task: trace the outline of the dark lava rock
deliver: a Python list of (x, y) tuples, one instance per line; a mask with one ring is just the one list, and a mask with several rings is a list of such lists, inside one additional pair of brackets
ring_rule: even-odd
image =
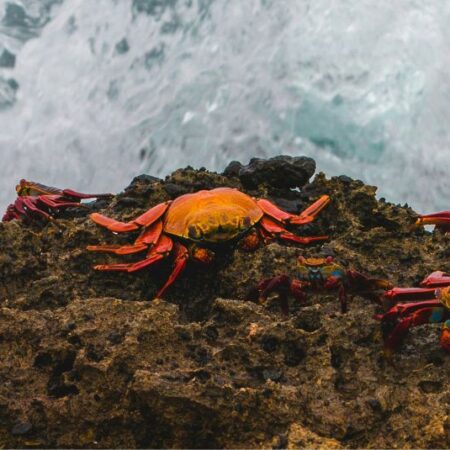
[[(411, 209), (376, 200), (376, 187), (340, 177), (328, 179), (321, 173), (301, 191), (278, 192), (273, 200), (282, 207), (304, 207), (325, 193), (333, 200), (318, 216), (311, 233), (330, 236), (326, 243), (301, 246), (273, 241), (253, 252), (244, 252), (233, 244), (217, 250), (215, 263), (205, 267), (189, 261), (185, 271), (168, 290), (165, 300), (153, 299), (171, 271), (173, 258), (136, 273), (98, 272), (91, 269), (95, 264), (126, 263), (142, 259), (143, 255), (110, 255), (87, 252), (85, 247), (102, 243), (126, 245), (135, 241), (138, 232), (114, 234), (93, 224), (89, 217), (59, 217), (51, 223), (26, 224), (15, 221), (0, 224), (0, 443), (6, 448), (444, 448), (450, 443), (449, 399), (450, 395), (450, 358), (439, 346), (439, 324), (413, 328), (395, 356), (395, 368), (382, 358), (382, 330), (374, 315), (383, 311), (378, 303), (357, 295), (349, 299), (349, 312), (341, 314), (338, 292), (308, 291), (306, 304), (291, 301), (288, 315), (282, 313), (276, 295), (263, 304), (244, 299), (260, 280), (282, 272), (295, 277), (297, 257), (332, 254), (337, 262), (372, 277), (387, 278), (396, 285), (412, 286), (433, 270), (450, 271), (449, 241), (442, 233), (410, 232), (417, 215)], [(235, 187), (253, 196), (267, 196), (264, 184), (256, 190), (244, 188), (238, 178), (187, 168), (178, 170), (162, 181), (148, 176), (137, 177), (127, 191), (105, 202), (101, 213), (125, 222), (145, 212), (148, 208), (183, 193), (223, 186)], [(309, 227), (292, 228), (293, 232), (303, 236)], [(283, 180), (284, 170), (272, 177)]]
[(14, 425), (11, 431), (12, 434), (15, 435), (19, 436), (21, 435), (25, 435), (31, 431), (33, 427), (31, 423), (29, 422), (22, 422)]
[(248, 165), (244, 166), (240, 163), (236, 161), (231, 162), (224, 171), (225, 176), (234, 177), (238, 176), (243, 185), (248, 188), (254, 188), (261, 184), (266, 184), (278, 188), (295, 188), (304, 186), (315, 172), (316, 165), (314, 160), (305, 156), (295, 157), (281, 155), (266, 160), (257, 158), (251, 159)]

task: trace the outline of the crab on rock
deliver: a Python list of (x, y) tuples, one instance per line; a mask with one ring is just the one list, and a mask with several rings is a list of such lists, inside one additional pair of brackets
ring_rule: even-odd
[[(256, 288), (256, 292), (259, 296), (259, 302), (265, 302), (270, 293), (275, 292), (278, 294), (281, 307), (284, 313), (288, 313), (288, 296), (291, 295), (302, 304), (306, 298), (305, 291), (337, 290), (341, 306), (341, 310), (344, 314), (347, 310), (347, 291), (363, 295), (368, 293), (377, 289), (389, 289), (392, 285), (387, 281), (382, 279), (370, 278), (354, 270), (347, 270), (335, 262), (331, 256), (324, 258), (307, 258), (300, 256), (297, 262), (297, 273), (296, 278), (292, 278), (284, 274), (262, 280)], [(250, 293), (249, 298), (255, 298), (255, 290)]]
[(117, 221), (96, 213), (90, 215), (93, 221), (113, 232), (117, 233), (141, 230), (140, 234), (132, 245), (100, 245), (88, 246), (88, 250), (123, 255), (147, 251), (146, 257), (134, 263), (125, 264), (98, 265), (93, 268), (102, 271), (117, 271), (134, 272), (149, 266), (170, 255), (174, 258), (173, 270), (167, 281), (159, 291), (156, 297), (162, 297), (167, 288), (171, 285), (184, 269), (188, 259), (191, 258), (202, 263), (210, 263), (214, 256), (214, 248), (237, 241), (244, 250), (252, 250), (257, 248), (261, 242), (277, 238), (285, 241), (303, 244), (325, 240), (328, 236), (308, 237), (300, 237), (287, 230), (285, 226), (306, 224), (312, 222), (320, 211), (330, 202), (330, 198), (324, 195), (298, 215), (287, 213), (265, 199), (255, 199), (233, 188), (224, 187), (182, 195), (174, 200), (159, 204), (127, 223)]
[(412, 327), (430, 323), (443, 323), (440, 341), (441, 345), (446, 351), (450, 353), (450, 275), (440, 271), (436, 271), (427, 276), (420, 284), (421, 287), (413, 288), (394, 288), (386, 292), (385, 296), (392, 304), (402, 300), (410, 301), (406, 303), (398, 303), (385, 313), (376, 316), (381, 322), (385, 332), (384, 353), (389, 359), (399, 347)]
[(10, 221), (15, 219), (28, 222), (37, 217), (44, 218), (51, 221), (60, 208), (75, 207), (82, 207), (81, 200), (95, 198), (104, 198), (111, 197), (111, 194), (84, 194), (68, 189), (63, 190), (38, 183), (29, 181), (22, 179), (16, 187), (17, 197), (14, 203), (9, 205), (1, 221)]

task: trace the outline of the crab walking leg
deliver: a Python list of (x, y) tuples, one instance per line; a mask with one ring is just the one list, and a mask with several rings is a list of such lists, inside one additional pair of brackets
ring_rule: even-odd
[(6, 211), (3, 216), (2, 219), (3, 222), (6, 222), (21, 218), (20, 214), (17, 212), (14, 204), (9, 204), (6, 210)]
[(260, 291), (259, 298), (259, 302), (263, 303), (267, 298), (270, 293), (275, 292), (278, 294), (281, 308), (284, 314), (288, 314), (289, 312), (288, 293), (292, 294), (297, 301), (301, 303), (304, 303), (306, 296), (302, 289), (303, 285), (301, 281), (294, 279), (292, 280), (288, 275), (281, 275), (264, 280), (258, 285), (258, 290)]
[(138, 253), (147, 249), (148, 249), (149, 245), (155, 245), (158, 241), (161, 235), (162, 231), (162, 222), (158, 221), (146, 229), (144, 229), (140, 236), (136, 240), (134, 244), (121, 246), (122, 245), (108, 245), (88, 246), (87, 249), (89, 251), (94, 251), (106, 253), (114, 253), (120, 255), (124, 255)]
[(154, 248), (151, 249), (145, 259), (133, 263), (124, 264), (98, 265), (93, 268), (99, 271), (115, 271), (134, 272), (142, 269), (149, 266), (162, 259), (166, 257), (171, 250), (173, 245), (171, 239), (166, 236), (162, 236)]
[(284, 223), (290, 223), (298, 225), (309, 223), (314, 220), (316, 216), (330, 201), (330, 196), (324, 195), (297, 216), (286, 212), (280, 209), (276, 205), (265, 199), (261, 199), (257, 200), (257, 204), (263, 211), (266, 214), (274, 219)]
[(63, 190), (62, 191), (62, 195), (69, 197), (72, 197), (79, 200), (95, 198), (108, 198), (113, 196), (113, 195), (109, 193), (101, 194), (88, 194), (82, 193), (69, 189), (65, 189)]
[(15, 205), (16, 209), (22, 214), (27, 217), (27, 213), (26, 209), (27, 209), (32, 212), (40, 215), (44, 217), (49, 220), (52, 220), (52, 216), (46, 212), (42, 210), (36, 206), (34, 200), (33, 202), (33, 197), (28, 197), (23, 196), (25, 197), (20, 197), (16, 200)]
[(175, 250), (174, 257), (175, 257), (174, 266), (173, 270), (170, 276), (162, 288), (158, 292), (156, 296), (158, 298), (162, 298), (162, 297), (169, 286), (175, 281), (185, 268), (189, 255), (187, 248), (181, 244), (175, 242), (174, 246)]
[(164, 258), (164, 255), (160, 254), (150, 254), (143, 260), (139, 261), (135, 263), (126, 264), (122, 263), (120, 264), (100, 265), (94, 266), (94, 269), (98, 271), (110, 271), (129, 272), (133, 272), (144, 268), (151, 265), (160, 260)]
[(125, 232), (137, 230), (140, 226), (149, 226), (158, 220), (165, 213), (171, 202), (162, 203), (157, 205), (136, 218), (129, 222), (121, 222), (107, 217), (98, 213), (91, 214), (90, 217), (95, 223), (106, 228), (111, 231), (120, 233), (121, 232)]
[(444, 287), (450, 285), (450, 275), (445, 273), (441, 271), (435, 271), (426, 277), (420, 284), (421, 286), (426, 287)]
[(421, 215), (417, 220), (415, 226), (429, 225), (434, 225), (438, 228), (445, 232), (450, 232), (450, 211), (444, 211), (440, 212), (426, 215)]
[(38, 197), (37, 196), (36, 202), (40, 202), (50, 208), (69, 207), (84, 207), (86, 206), (78, 202), (63, 201), (60, 197), (51, 195), (42, 195)]
[[(443, 333), (441, 337), (441, 343), (447, 344), (448, 332), (448, 319), (450, 319), (450, 312), (445, 307), (439, 306), (441, 307), (426, 307), (415, 311), (410, 315), (402, 319), (396, 326), (385, 341), (384, 346), (384, 352), (386, 357), (390, 358), (395, 351), (401, 344), (408, 333), (410, 328), (424, 324), (431, 323), (444, 323)], [(448, 346), (446, 349), (450, 350)]]
[(389, 321), (396, 321), (412, 314), (416, 311), (425, 308), (429, 308), (442, 306), (440, 300), (436, 299), (417, 302), (405, 303), (401, 303), (397, 304), (384, 313), (375, 315), (374, 318), (380, 320), (384, 322)]
[(148, 249), (148, 244), (135, 244), (133, 245), (124, 246), (116, 245), (110, 245), (88, 246), (86, 250), (91, 251), (106, 253), (113, 253), (119, 255), (125, 255), (138, 253)]
[(97, 198), (103, 198), (112, 197), (112, 194), (108, 193), (104, 194), (87, 194), (78, 192), (70, 189), (66, 189), (62, 190), (58, 188), (53, 187), (44, 185), (36, 182), (28, 181), (22, 178), (19, 183), (16, 187), (16, 190), (19, 196), (26, 196), (30, 195), (35, 196), (46, 195), (65, 196), (74, 198), (80, 200), (84, 199)]
[(107, 217), (98, 213), (94, 213), (90, 215), (91, 220), (97, 224), (109, 230), (117, 233), (121, 232), (125, 232), (137, 230), (139, 226), (132, 222), (126, 223), (117, 221), (113, 219)]
[(339, 277), (331, 276), (325, 281), (324, 287), (326, 289), (331, 289), (338, 288), (338, 295), (340, 303), (342, 313), (346, 313), (348, 309), (347, 294), (346, 290), (343, 284), (341, 279)]
[(400, 301), (410, 301), (417, 300), (415, 301), (431, 300), (435, 298), (435, 288), (394, 288), (387, 291), (382, 295), (384, 299), (388, 305), (394, 305)]
[(281, 239), (292, 242), (303, 244), (308, 244), (312, 242), (327, 240), (329, 236), (307, 237), (301, 237), (294, 234), (288, 231), (280, 225), (274, 221), (268, 218), (263, 217), (260, 222), (262, 228), (273, 235), (275, 235)]

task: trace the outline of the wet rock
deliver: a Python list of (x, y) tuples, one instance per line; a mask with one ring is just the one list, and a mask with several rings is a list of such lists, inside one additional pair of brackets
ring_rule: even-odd
[[(327, 243), (302, 246), (273, 241), (252, 252), (242, 252), (235, 243), (216, 249), (216, 261), (207, 267), (189, 262), (184, 272), (168, 290), (164, 301), (153, 297), (171, 272), (173, 259), (167, 259), (147, 270), (135, 273), (99, 272), (90, 269), (97, 264), (127, 263), (142, 259), (143, 255), (111, 255), (86, 252), (86, 246), (104, 243), (127, 245), (136, 239), (138, 232), (113, 234), (92, 224), (86, 215), (65, 215), (51, 223), (34, 223), (29, 226), (14, 221), (0, 224), (0, 425), (1, 442), (5, 447), (82, 448), (390, 448), (395, 447), (448, 448), (450, 426), (448, 421), (450, 357), (439, 347), (440, 326), (426, 325), (413, 329), (395, 356), (396, 370), (382, 356), (383, 335), (379, 322), (372, 318), (383, 310), (378, 303), (357, 295), (349, 299), (349, 312), (341, 314), (337, 292), (308, 291), (306, 303), (289, 302), (289, 314), (283, 314), (275, 295), (263, 304), (246, 300), (246, 295), (262, 279), (281, 273), (296, 276), (296, 258), (332, 254), (339, 264), (374, 277), (388, 278), (394, 285), (413, 286), (433, 270), (450, 271), (448, 240), (439, 233), (410, 232), (417, 214), (409, 208), (376, 200), (375, 189), (356, 180), (319, 174), (300, 191), (271, 191), (272, 199), (282, 208), (300, 210), (324, 193), (333, 199), (310, 227), (291, 227), (296, 234), (329, 235)], [(236, 164), (228, 177), (204, 170), (179, 169), (164, 180), (147, 176), (137, 177), (124, 193), (95, 206), (102, 214), (128, 221), (154, 205), (186, 193), (223, 186), (236, 187), (253, 196), (267, 197), (268, 181), (246, 189), (238, 176), (241, 166)]]
[(18, 436), (25, 435), (31, 431), (33, 427), (33, 425), (29, 422), (22, 422), (14, 425), (11, 431), (12, 434)]
[(254, 188), (261, 184), (266, 184), (278, 188), (295, 188), (304, 186), (315, 172), (315, 161), (307, 157), (294, 157), (281, 155), (267, 160), (256, 158), (251, 159), (248, 165), (244, 166), (235, 161), (231, 162), (224, 171), (224, 175), (230, 177), (237, 176), (245, 187), (250, 188)]

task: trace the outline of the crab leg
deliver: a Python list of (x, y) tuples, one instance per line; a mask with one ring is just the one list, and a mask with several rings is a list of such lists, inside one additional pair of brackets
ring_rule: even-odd
[(123, 264), (99, 265), (95, 266), (94, 269), (100, 271), (115, 271), (134, 272), (142, 269), (149, 266), (162, 259), (166, 257), (169, 252), (171, 251), (173, 244), (172, 240), (166, 236), (162, 236), (155, 247), (151, 249), (146, 258), (135, 263)]
[(52, 216), (44, 211), (37, 207), (34, 202), (32, 197), (24, 196), (25, 197), (20, 197), (16, 200), (15, 205), (16, 209), (22, 214), (27, 217), (27, 212), (25, 208), (24, 209), (25, 206), (28, 210), (40, 215), (44, 217), (49, 220), (51, 220)]
[(317, 215), (323, 208), (329, 204), (331, 200), (328, 195), (323, 195), (315, 202), (303, 211), (297, 216), (290, 220), (290, 223), (297, 225), (306, 224), (311, 222), (315, 219)]
[(444, 287), (450, 285), (450, 275), (447, 274), (441, 271), (435, 271), (426, 277), (420, 284), (421, 286), (426, 287)]
[(292, 242), (303, 244), (308, 244), (312, 242), (321, 241), (328, 239), (328, 236), (308, 237), (301, 237), (294, 234), (288, 231), (280, 225), (274, 221), (264, 216), (260, 222), (262, 229), (274, 235), (275, 235), (281, 239)]
[(438, 228), (445, 232), (450, 232), (450, 211), (441, 211), (443, 212), (434, 213), (426, 215), (421, 215), (417, 220), (415, 226), (429, 225), (434, 225)]
[(137, 230), (141, 226), (149, 226), (159, 219), (165, 212), (170, 204), (170, 202), (166, 202), (157, 205), (135, 219), (129, 222), (120, 222), (97, 213), (90, 214), (91, 219), (96, 223), (114, 232), (124, 232)]
[(70, 189), (66, 189), (62, 190), (58, 188), (48, 186), (35, 182), (28, 181), (23, 178), (16, 187), (16, 190), (19, 196), (25, 196), (29, 195), (36, 196), (46, 195), (65, 196), (72, 197), (79, 200), (85, 199), (96, 198), (102, 198), (111, 197), (113, 194), (86, 194), (75, 191)]
[(113, 196), (113, 195), (109, 193), (101, 194), (86, 194), (82, 193), (69, 189), (65, 189), (63, 190), (62, 191), (62, 195), (69, 197), (72, 197), (79, 200), (95, 198), (108, 198)]
[(407, 334), (410, 328), (424, 324), (431, 323), (444, 323), (443, 330), (441, 337), (441, 345), (448, 351), (450, 351), (450, 319), (450, 312), (445, 308), (441, 306), (435, 307), (427, 307), (416, 310), (410, 315), (402, 319), (396, 326), (385, 341), (384, 346), (384, 352), (386, 357), (390, 358), (395, 350), (400, 346)]
[(435, 298), (435, 288), (400, 288), (396, 287), (385, 292), (384, 295), (385, 299), (388, 299), (391, 304), (394, 304), (400, 301), (411, 300), (426, 300)]
[(396, 321), (399, 319), (406, 317), (411, 314), (418, 310), (425, 308), (436, 307), (442, 306), (440, 300), (436, 299), (417, 302), (405, 303), (401, 303), (397, 304), (391, 308), (386, 313), (382, 314), (375, 315), (375, 318), (384, 322), (389, 321)]
[(89, 251), (94, 251), (108, 253), (114, 253), (120, 255), (122, 255), (138, 253), (144, 250), (148, 249), (149, 245), (153, 245), (157, 243), (161, 235), (162, 229), (162, 222), (158, 221), (142, 232), (140, 236), (136, 239), (135, 243), (131, 245), (127, 245), (123, 246), (119, 245), (110, 245), (88, 246), (87, 249)]
[(258, 206), (262, 209), (264, 213), (273, 218), (284, 223), (290, 223), (298, 225), (309, 223), (313, 221), (318, 213), (331, 201), (328, 195), (324, 195), (298, 215), (290, 214), (280, 209), (276, 205), (265, 199), (261, 199), (257, 200)]
[(158, 292), (156, 295), (157, 298), (161, 298), (164, 294), (167, 289), (178, 277), (184, 269), (186, 265), (188, 257), (189, 257), (189, 253), (186, 247), (178, 243), (174, 243), (175, 253), (175, 258), (173, 271), (164, 285)]
[(81, 207), (86, 206), (78, 202), (74, 202), (64, 201), (61, 200), (61, 197), (57, 196), (49, 195), (40, 195), (36, 200), (51, 208), (66, 207)]
[(293, 295), (295, 299), (301, 303), (305, 302), (306, 296), (303, 290), (304, 283), (296, 279), (292, 279), (286, 275), (280, 275), (275, 277), (263, 280), (257, 287), (258, 291), (260, 291), (259, 298), (259, 302), (263, 303), (271, 292), (275, 292), (278, 294), (281, 307), (284, 314), (288, 314), (289, 310), (288, 295), (289, 293)]
[(110, 245), (88, 246), (87, 249), (89, 251), (93, 251), (107, 253), (113, 253), (119, 255), (125, 255), (138, 253), (147, 249), (148, 249), (148, 245), (144, 244), (137, 245), (136, 243), (132, 245), (127, 245), (123, 246), (117, 245)]

